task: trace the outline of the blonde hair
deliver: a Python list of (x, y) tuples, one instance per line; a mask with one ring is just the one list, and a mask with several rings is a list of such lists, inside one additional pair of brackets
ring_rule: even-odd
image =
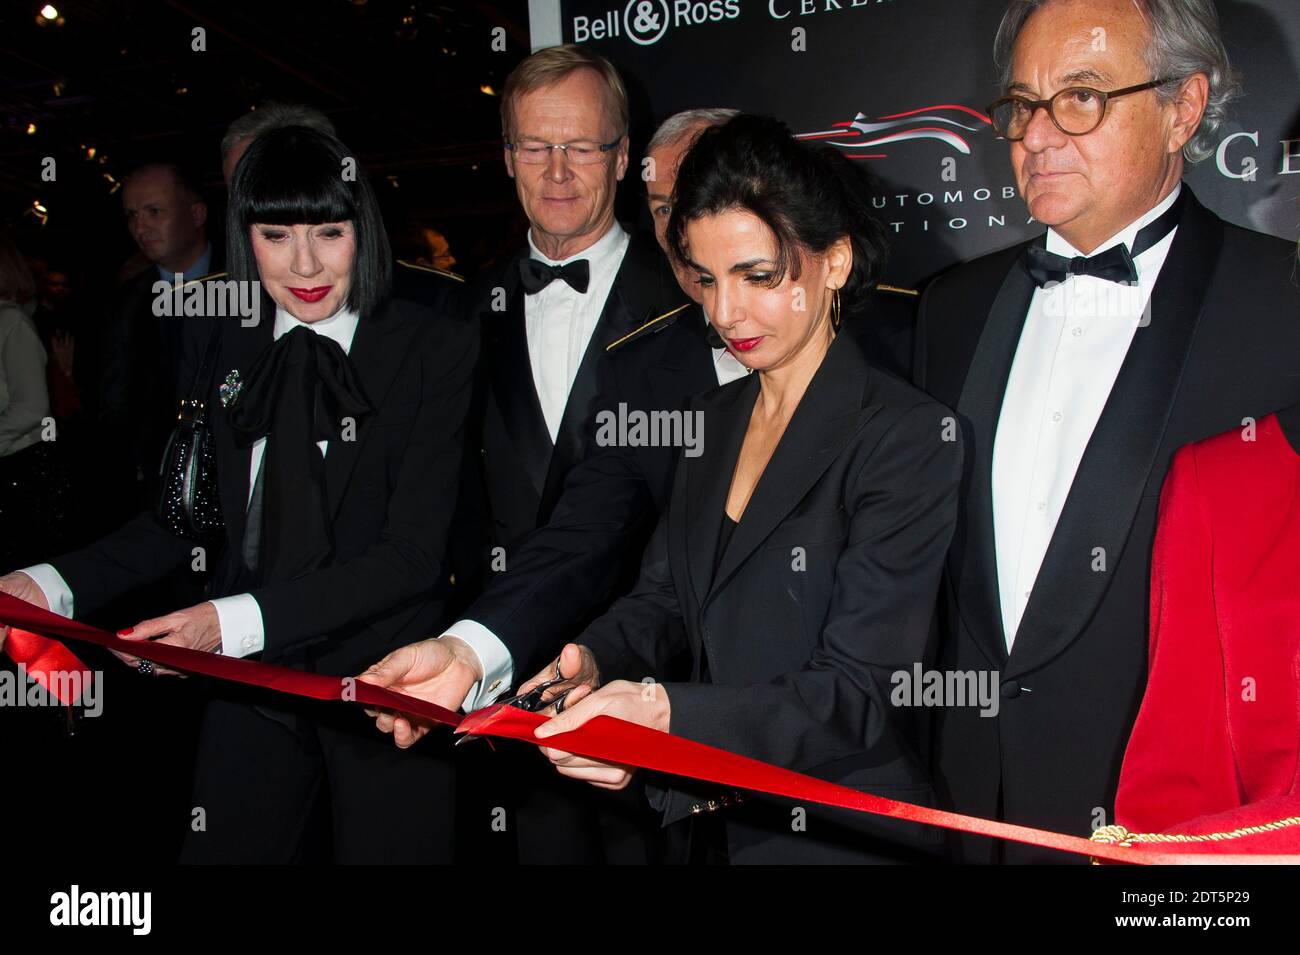
[(608, 59), (576, 44), (567, 44), (541, 50), (525, 59), (509, 74), (504, 85), (501, 104), (502, 134), (507, 141), (512, 140), (513, 104), (520, 96), (560, 82), (580, 70), (592, 70), (604, 81), (607, 107), (617, 124), (617, 133), (620, 138), (628, 132), (629, 120), (628, 95), (623, 82), (616, 69)]

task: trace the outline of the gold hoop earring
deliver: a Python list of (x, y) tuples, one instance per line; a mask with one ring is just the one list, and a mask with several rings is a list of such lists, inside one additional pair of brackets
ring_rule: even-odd
[(835, 287), (832, 291), (831, 318), (833, 329), (837, 330), (840, 328), (842, 317), (839, 289)]

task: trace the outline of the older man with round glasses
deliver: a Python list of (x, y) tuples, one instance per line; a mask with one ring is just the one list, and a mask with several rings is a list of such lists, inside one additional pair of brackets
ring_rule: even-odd
[[(1292, 278), (1295, 252), (1287, 243), (1226, 223), (1202, 206), (1182, 179), (1186, 165), (1210, 156), (1235, 86), (1212, 0), (1012, 0), (995, 42), (1005, 95), (988, 108), (996, 129), (1007, 142), (1018, 185), (1032, 216), (1047, 226), (1044, 236), (956, 267), (933, 282), (921, 303), (915, 371), (918, 383), (957, 412), (967, 447), (965, 497), (941, 595), (939, 668), (999, 673), (1001, 704), (996, 717), (953, 706), (937, 713), (933, 753), (940, 797), (955, 811), (1080, 834), (1111, 823), (1122, 755), (1145, 684), (1149, 602), (1148, 572), (1160, 490), (1174, 450), (1300, 399), (1300, 294)], [(964, 861), (1066, 861), (1061, 854), (969, 836), (959, 848)]]

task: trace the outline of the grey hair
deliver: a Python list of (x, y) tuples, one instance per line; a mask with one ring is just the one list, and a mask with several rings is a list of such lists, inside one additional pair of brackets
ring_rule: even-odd
[(659, 125), (646, 147), (647, 153), (678, 143), (688, 135), (706, 127), (722, 125), (738, 114), (739, 110), (730, 108), (701, 108), (682, 111), (672, 115)]
[[(1161, 102), (1172, 102), (1186, 79), (1198, 73), (1204, 74), (1208, 81), (1208, 96), (1200, 126), (1182, 149), (1187, 163), (1197, 163), (1213, 155), (1215, 135), (1226, 118), (1228, 106), (1241, 92), (1239, 76), (1231, 66), (1221, 35), (1219, 20), (1213, 0), (1131, 0), (1149, 26), (1150, 39), (1143, 56), (1153, 79), (1166, 77), (1170, 81), (1155, 90)], [(1032, 14), (1053, 0), (1011, 0), (1000, 24), (994, 44), (995, 64), (999, 67), (1001, 88), (1005, 90), (1011, 82), (1011, 63), (1014, 46), (1025, 24)]]
[(331, 120), (320, 111), (310, 106), (274, 101), (268, 101), (235, 119), (228, 127), (221, 141), (221, 153), (223, 161), (240, 142), (253, 139), (270, 130), (290, 126), (303, 126), (337, 138), (337, 133)]

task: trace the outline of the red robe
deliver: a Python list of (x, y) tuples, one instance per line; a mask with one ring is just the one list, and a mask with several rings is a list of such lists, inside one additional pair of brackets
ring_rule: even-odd
[[(1252, 442), (1245, 427), (1184, 447), (1175, 456), (1163, 490), (1153, 555), (1148, 685), (1123, 762), (1116, 803), (1116, 821), (1134, 833), (1215, 833), (1300, 816), (1300, 489), (1300, 454), (1290, 441), (1300, 439), (1300, 412), (1293, 409), (1277, 414), (1260, 421)], [(1179, 851), (1300, 853), (1300, 823), (1276, 831), (1212, 842), (1178, 844)]]

